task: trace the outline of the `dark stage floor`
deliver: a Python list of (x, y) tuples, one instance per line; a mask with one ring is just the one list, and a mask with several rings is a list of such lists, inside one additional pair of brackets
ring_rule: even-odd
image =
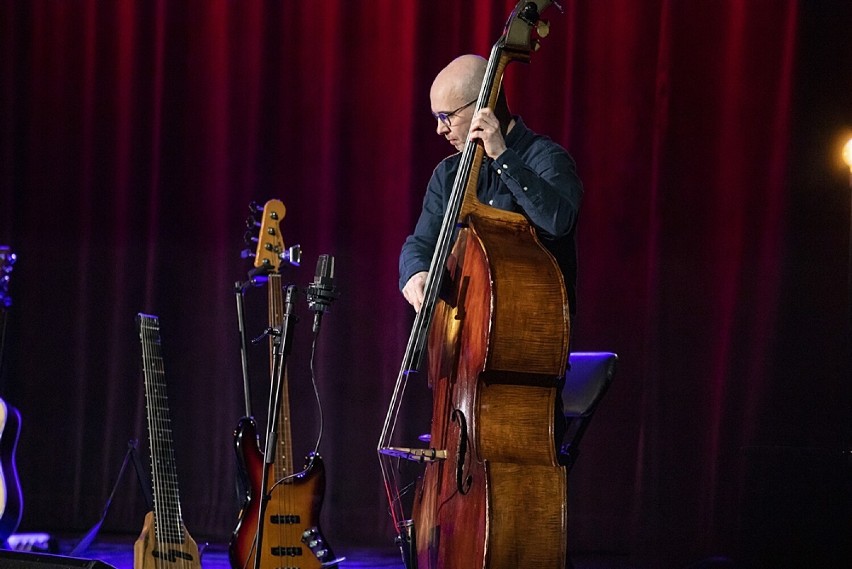
[[(90, 562), (70, 560), (70, 553), (76, 544), (77, 540), (57, 538), (56, 543), (57, 554), (63, 559), (50, 558), (46, 554), (7, 552), (0, 552), (0, 568), (11, 567), (41, 567), (41, 562), (46, 567), (69, 567), (89, 569), (107, 569), (111, 567), (118, 569), (133, 569), (133, 545), (137, 536), (110, 536), (101, 536), (83, 553), (76, 555), (74, 559), (84, 559)], [(383, 568), (404, 569), (399, 553), (393, 546), (387, 548), (335, 547), (335, 554), (346, 558), (337, 566), (341, 569), (362, 569)], [(633, 569), (625, 560), (612, 556), (587, 554), (573, 556), (574, 569)], [(202, 556), (202, 569), (229, 569), (226, 544), (212, 544), (206, 544)], [(107, 564), (107, 568), (99, 564), (91, 563), (93, 559)]]

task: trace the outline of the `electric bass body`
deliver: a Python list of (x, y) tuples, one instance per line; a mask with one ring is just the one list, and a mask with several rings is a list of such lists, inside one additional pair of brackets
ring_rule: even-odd
[[(323, 566), (320, 559), (332, 559), (333, 555), (326, 544), (320, 530), (320, 516), (325, 489), (325, 470), (321, 457), (315, 455), (308, 458), (303, 472), (277, 486), (271, 491), (264, 522), (260, 568), (265, 569), (287, 567), (317, 569)], [(239, 462), (239, 467), (248, 484), (248, 491), (229, 545), (229, 558), (232, 569), (252, 569), (255, 565), (255, 542), (257, 531), (263, 472), (265, 466), (273, 470), (272, 465), (265, 465), (264, 456), (259, 448), (257, 427), (253, 419), (244, 417), (239, 423), (235, 433), (235, 448)]]

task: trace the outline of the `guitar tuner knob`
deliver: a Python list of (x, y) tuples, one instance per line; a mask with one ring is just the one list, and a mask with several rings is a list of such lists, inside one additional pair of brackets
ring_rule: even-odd
[(250, 213), (254, 214), (255, 213), (262, 213), (264, 209), (264, 207), (253, 200), (249, 205), (249, 209)]
[(246, 227), (249, 229), (255, 229), (260, 228), (261, 224), (255, 217), (251, 216), (249, 216), (246, 220)]
[(241, 258), (245, 259), (247, 258), (251, 258), (255, 257), (255, 253), (252, 250), (248, 249), (243, 249), (240, 254)]
[(244, 234), (244, 242), (248, 245), (252, 245), (256, 244), (258, 241), (257, 235), (256, 237), (253, 232), (247, 230)]

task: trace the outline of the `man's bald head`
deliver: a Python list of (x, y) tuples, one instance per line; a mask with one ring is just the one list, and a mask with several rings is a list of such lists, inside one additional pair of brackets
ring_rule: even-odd
[[(457, 57), (438, 73), (433, 82), (430, 92), (431, 110), (436, 119), (436, 133), (444, 137), (459, 151), (463, 150), (466, 143), (468, 132), (475, 110), (471, 105), (478, 100), (488, 64), (487, 60), (477, 55), (468, 54)], [(502, 87), (498, 94), (493, 110), (499, 121), (503, 137), (511, 129), (514, 123)]]
[(430, 99), (435, 100), (458, 100), (460, 105), (468, 101), (477, 99), (482, 82), (485, 75), (487, 60), (477, 55), (468, 54), (460, 56), (453, 60), (443, 69), (438, 73), (433, 82), (430, 92)]

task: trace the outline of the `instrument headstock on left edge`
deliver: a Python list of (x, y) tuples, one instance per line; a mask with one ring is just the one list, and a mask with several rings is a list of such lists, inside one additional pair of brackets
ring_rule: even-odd
[(10, 278), (10, 274), (16, 261), (17, 257), (8, 246), (0, 246), (0, 309), (9, 308), (12, 303), (8, 290)]
[[(519, 54), (519, 58), (528, 59), (530, 53), (539, 49), (540, 45), (539, 39), (546, 37), (549, 32), (549, 22), (540, 18), (541, 14), (552, 4), (552, 0), (520, 0), (510, 15), (504, 29), (504, 33), (499, 42), (503, 48)], [(536, 37), (533, 37), (533, 29), (536, 33)]]

